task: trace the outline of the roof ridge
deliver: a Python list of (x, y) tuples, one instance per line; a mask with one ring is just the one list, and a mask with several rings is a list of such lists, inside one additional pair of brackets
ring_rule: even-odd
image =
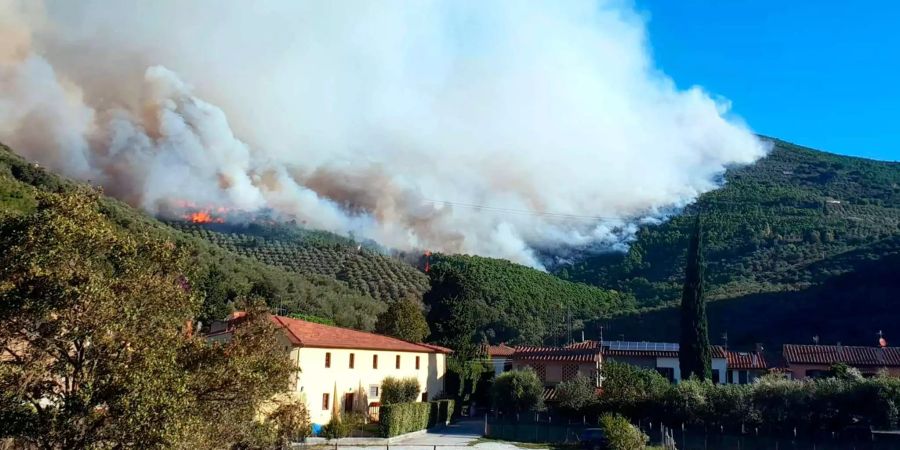
[(303, 340), (292, 331), (289, 326), (286, 325), (282, 320), (283, 316), (273, 315), (273, 316), (277, 322), (281, 325), (283, 329), (286, 329), (289, 334), (295, 338), (297, 342), (301, 345), (303, 345)]
[(426, 350), (436, 350), (432, 345), (420, 342), (415, 342), (402, 339), (387, 335), (375, 333), (367, 331), (353, 329), (351, 328), (325, 324), (300, 319), (277, 315), (272, 315), (284, 326), (288, 329), (291, 334), (303, 345), (303, 342), (283, 321), (292, 321), (301, 322), (315, 326), (347, 331), (374, 336), (392, 340), (420, 347)]

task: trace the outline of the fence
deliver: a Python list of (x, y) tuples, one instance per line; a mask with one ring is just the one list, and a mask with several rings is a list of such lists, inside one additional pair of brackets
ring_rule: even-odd
[(485, 436), (492, 438), (518, 442), (563, 443), (576, 443), (583, 431), (588, 428), (597, 428), (597, 417), (583, 417), (581, 421), (537, 413), (524, 413), (517, 415), (504, 416), (496, 415), (486, 415), (485, 420)]
[(648, 422), (638, 424), (642, 431), (651, 436), (651, 443), (659, 445), (673, 444), (679, 450), (854, 450), (894, 450), (900, 448), (900, 434), (863, 432), (823, 433), (805, 436), (801, 435), (758, 435), (754, 429), (744, 433), (730, 433), (700, 428), (682, 427), (671, 428)]
[[(900, 433), (872, 433), (867, 430), (841, 433), (824, 433), (806, 436), (800, 435), (767, 435), (757, 434), (756, 430), (747, 430), (743, 433), (730, 433), (719, 430), (685, 427), (668, 427), (646, 421), (637, 423), (638, 427), (651, 438), (651, 444), (662, 446), (667, 449), (690, 450), (891, 450), (900, 449)], [(544, 414), (529, 413), (509, 416), (489, 415), (485, 417), (485, 436), (492, 438), (520, 442), (533, 442), (557, 444), (577, 442), (585, 429), (598, 427), (597, 417), (585, 416), (580, 420), (567, 419)]]

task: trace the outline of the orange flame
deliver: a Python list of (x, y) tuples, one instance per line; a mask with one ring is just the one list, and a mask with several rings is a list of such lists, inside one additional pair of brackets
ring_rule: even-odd
[(200, 224), (219, 223), (217, 224), (225, 223), (224, 219), (220, 217), (214, 217), (206, 211), (199, 211), (187, 215), (186, 219), (193, 223)]

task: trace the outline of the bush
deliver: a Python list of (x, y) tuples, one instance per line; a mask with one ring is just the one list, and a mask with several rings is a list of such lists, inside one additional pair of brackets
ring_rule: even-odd
[(431, 403), (413, 402), (411, 403), (397, 403), (381, 406), (379, 414), (380, 424), (380, 432), (383, 437), (391, 437), (415, 431), (426, 429), (429, 425)]
[(559, 384), (556, 388), (557, 394), (556, 398), (559, 403), (559, 406), (570, 412), (579, 412), (593, 405), (597, 402), (597, 395), (595, 383), (589, 378), (580, 374), (570, 380), (565, 381)]
[(599, 399), (601, 410), (617, 412), (633, 418), (651, 417), (661, 413), (660, 408), (664, 402), (664, 398), (673, 385), (655, 370), (641, 368), (627, 364), (610, 361), (604, 362), (601, 370), (602, 380), (602, 394)]
[(322, 434), (324, 438), (331, 439), (343, 438), (350, 436), (353, 431), (361, 428), (365, 421), (364, 414), (363, 413), (352, 413), (341, 413), (338, 420), (333, 419), (323, 427)]
[(386, 405), (381, 407), (380, 414), (380, 432), (383, 437), (391, 437), (432, 427), (436, 425), (449, 424), (455, 405), (455, 401), (451, 399), (445, 399), (424, 403), (418, 402)]
[(600, 417), (599, 424), (603, 430), (610, 450), (643, 450), (650, 439), (643, 433), (622, 416), (614, 414), (605, 414)]
[(412, 377), (408, 377), (403, 379), (399, 379), (392, 377), (387, 377), (382, 381), (381, 390), (381, 401), (382, 405), (414, 402), (418, 400), (421, 389), (418, 379)]
[(543, 386), (539, 378), (531, 368), (522, 370), (516, 370), (504, 373), (496, 378), (491, 388), (491, 395), (494, 408), (505, 413), (512, 413), (543, 409)]
[(282, 444), (288, 444), (296, 440), (302, 441), (311, 435), (312, 431), (311, 427), (310, 418), (306, 405), (303, 401), (297, 400), (289, 402), (283, 403), (272, 412), (267, 419), (277, 430), (278, 437)]

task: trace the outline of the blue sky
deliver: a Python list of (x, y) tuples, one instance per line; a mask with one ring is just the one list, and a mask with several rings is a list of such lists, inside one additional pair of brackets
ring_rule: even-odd
[(733, 101), (733, 112), (742, 117), (757, 132), (826, 151), (885, 160), (900, 160), (900, 39), (900, 1), (801, 0), (634, 0), (639, 11), (646, 16), (650, 41), (657, 66), (683, 88), (696, 85)]

